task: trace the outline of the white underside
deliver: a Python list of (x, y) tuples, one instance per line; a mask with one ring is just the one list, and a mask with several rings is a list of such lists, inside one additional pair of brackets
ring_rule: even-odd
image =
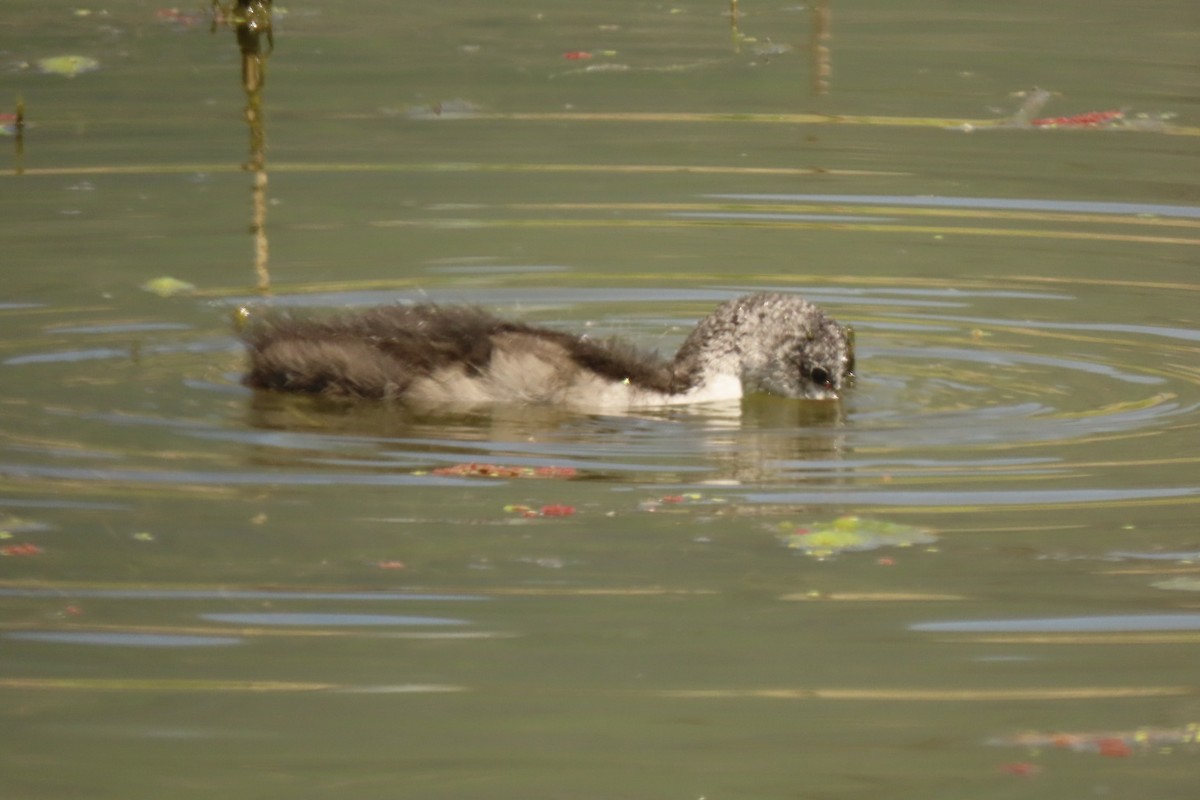
[(507, 353), (497, 349), (484, 375), (469, 375), (460, 367), (447, 368), (412, 383), (405, 393), (406, 399), (415, 405), (430, 408), (467, 408), (500, 404), (532, 404), (549, 405), (587, 411), (611, 411), (736, 400), (743, 396), (742, 382), (734, 375), (720, 375), (685, 393), (669, 394), (647, 390), (625, 382), (616, 382), (600, 377), (564, 360), (559, 348), (550, 347), (540, 352)]

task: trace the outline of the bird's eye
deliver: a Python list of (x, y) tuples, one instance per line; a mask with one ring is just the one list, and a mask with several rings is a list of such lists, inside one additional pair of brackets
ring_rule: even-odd
[(816, 367), (812, 369), (810, 374), (811, 380), (818, 385), (825, 386), (829, 384), (829, 374), (824, 368)]

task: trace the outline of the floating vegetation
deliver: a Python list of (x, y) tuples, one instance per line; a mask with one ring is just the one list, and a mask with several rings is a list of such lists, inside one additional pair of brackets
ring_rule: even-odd
[(999, 770), (1001, 774), (1011, 775), (1021, 777), (1033, 777), (1039, 775), (1042, 771), (1040, 766), (1027, 762), (1013, 762), (1000, 765)]
[(412, 474), (430, 474), (439, 476), (505, 478), (573, 478), (577, 476), (577, 470), (570, 467), (547, 466), (543, 467), (508, 466), (471, 462), (433, 469), (428, 472), (420, 471)]
[(857, 552), (873, 550), (885, 547), (905, 547), (936, 542), (936, 537), (928, 529), (853, 516), (844, 516), (831, 521), (811, 523), (795, 526), (791, 522), (780, 525), (790, 531), (780, 537), (787, 548), (799, 550), (805, 554), (820, 559), (846, 552)]
[(98, 70), (100, 66), (100, 61), (86, 56), (72, 55), (63, 55), (39, 59), (32, 64), (39, 73), (58, 75), (69, 78), (82, 74)]
[(0, 556), (6, 557), (15, 556), (33, 556), (41, 554), (43, 550), (40, 546), (30, 543), (14, 543), (12, 544), (0, 545)]
[(1041, 732), (1024, 732), (1019, 734), (991, 739), (987, 743), (994, 746), (1015, 746), (1036, 749), (1051, 748), (1096, 754), (1109, 757), (1126, 757), (1136, 753), (1161, 752), (1173, 746), (1195, 746), (1200, 744), (1200, 724), (1192, 723), (1178, 728), (1140, 728), (1129, 731), (1115, 731), (1072, 733), (1062, 732), (1045, 733)]
[(1030, 124), (1036, 127), (1097, 127), (1123, 120), (1125, 116), (1123, 111), (1117, 110), (1110, 110), (1106, 111), (1095, 111), (1069, 116), (1040, 118), (1032, 120)]
[(574, 506), (558, 504), (543, 505), (537, 508), (519, 504), (514, 504), (503, 507), (506, 512), (517, 514), (524, 518), (564, 517), (574, 515), (576, 511)]
[(699, 504), (718, 504), (727, 503), (726, 499), (718, 497), (709, 498), (699, 493), (688, 493), (684, 494), (666, 495), (650, 500), (644, 501), (639, 504), (639, 509), (643, 511), (656, 512), (668, 510), (672, 507)]
[(170, 297), (193, 293), (196, 289), (195, 285), (188, 282), (171, 277), (158, 277), (144, 283), (139, 287), (143, 290), (162, 297)]
[(1022, 98), (1022, 104), (1015, 112), (989, 125), (962, 124), (959, 129), (969, 132), (982, 127), (1032, 129), (1106, 129), (1164, 131), (1169, 120), (1175, 118), (1173, 113), (1143, 113), (1131, 114), (1122, 109), (1095, 110), (1064, 116), (1042, 117), (1038, 116), (1044, 106), (1059, 93), (1041, 89), (1014, 93), (1014, 97)]
[(31, 542), (19, 542), (13, 541), (15, 534), (49, 529), (49, 526), (36, 522), (26, 520), (0, 512), (0, 557), (25, 557), (43, 554), (43, 548)]

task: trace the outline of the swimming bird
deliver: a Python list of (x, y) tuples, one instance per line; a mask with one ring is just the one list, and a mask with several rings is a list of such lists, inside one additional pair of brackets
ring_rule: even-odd
[(852, 378), (854, 367), (853, 332), (798, 295), (771, 292), (748, 295), (723, 303), (696, 325), (671, 360), (615, 340), (592, 337), (501, 319), (477, 307), (428, 304), (382, 306), (317, 319), (272, 313), (257, 321), (251, 316), (241, 335), (249, 350), (250, 366), (242, 382), (252, 388), (338, 397), (395, 400), (423, 409), (467, 409), (496, 404), (546, 404), (586, 411), (612, 411), (737, 399), (754, 391), (815, 400), (836, 400)]

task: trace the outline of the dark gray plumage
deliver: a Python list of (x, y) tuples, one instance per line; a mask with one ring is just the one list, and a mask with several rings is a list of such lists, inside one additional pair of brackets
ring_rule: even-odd
[(697, 325), (672, 361), (613, 340), (601, 340), (501, 319), (474, 307), (430, 305), (386, 306), (314, 320), (282, 314), (251, 320), (241, 335), (249, 349), (250, 367), (243, 381), (253, 388), (346, 397), (396, 399), (427, 407), (471, 407), (493, 403), (540, 403), (603, 410), (731, 399), (753, 390), (814, 399), (834, 399), (853, 371), (853, 344), (848, 330), (797, 296), (765, 292), (724, 303)]

